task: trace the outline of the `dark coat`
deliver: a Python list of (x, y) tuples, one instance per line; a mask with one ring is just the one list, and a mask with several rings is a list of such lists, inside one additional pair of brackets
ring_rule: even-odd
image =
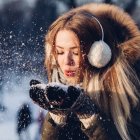
[[(114, 124), (111, 120), (102, 116), (104, 119), (100, 120), (101, 119), (95, 119), (95, 121), (94, 126), (93, 126), (89, 129), (84, 129), (84, 128), (78, 120), (73, 114), (71, 115), (69, 115), (66, 125), (62, 127), (56, 125), (49, 115), (48, 113), (46, 116), (46, 118), (44, 124), (42, 135), (42, 139), (40, 140), (122, 140), (118, 133)], [(132, 117), (131, 122), (128, 122), (128, 130), (132, 139), (130, 140), (139, 140), (140, 138), (140, 110), (138, 109), (134, 109), (136, 110), (132, 110)]]
[(68, 115), (68, 118), (66, 122), (66, 125), (62, 126), (57, 126), (51, 118), (49, 114), (49, 112), (46, 116), (45, 122), (44, 123), (42, 135), (42, 139), (40, 140), (88, 140), (88, 138), (85, 133), (81, 130), (81, 125), (80, 127), (81, 123), (80, 122), (74, 114), (72, 114)]

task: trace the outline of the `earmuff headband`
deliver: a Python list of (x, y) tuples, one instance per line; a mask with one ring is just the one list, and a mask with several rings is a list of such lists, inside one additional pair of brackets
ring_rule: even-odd
[(110, 48), (107, 43), (104, 42), (104, 31), (102, 26), (99, 20), (94, 16), (92, 16), (92, 20), (93, 19), (97, 22), (100, 27), (102, 33), (102, 37), (101, 40), (97, 41), (94, 42), (91, 46), (90, 50), (88, 54), (88, 59), (90, 64), (95, 67), (97, 68), (101, 68), (106, 66), (109, 62), (111, 59), (112, 53)]

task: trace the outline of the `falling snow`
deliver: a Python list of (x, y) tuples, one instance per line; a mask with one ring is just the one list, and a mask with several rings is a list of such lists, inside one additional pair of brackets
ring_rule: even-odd
[[(3, 96), (0, 98), (3, 98), (3, 102), (2, 102), (5, 108), (2, 112), (2, 110), (0, 110), (0, 140), (18, 140), (18, 136), (16, 132), (17, 117), (17, 113), (19, 109), (23, 103), (28, 103), (31, 109), (32, 114), (33, 116), (33, 120), (36, 120), (40, 111), (44, 111), (36, 105), (32, 103), (32, 102), (29, 98), (28, 94), (29, 86), (29, 82), (33, 77), (40, 78), (36, 76), (19, 77), (23, 79), (21, 80), (23, 81), (17, 82), (17, 79), (14, 79), (15, 75), (10, 77), (13, 79), (6, 82), (3, 89)], [(31, 137), (31, 140), (34, 140), (37, 135), (36, 135), (38, 132), (38, 123), (35, 121), (33, 121), (29, 127), (29, 129), (28, 130)], [(7, 129), (8, 131), (8, 136), (7, 133)], [(28, 116), (27, 117), (28, 119)]]

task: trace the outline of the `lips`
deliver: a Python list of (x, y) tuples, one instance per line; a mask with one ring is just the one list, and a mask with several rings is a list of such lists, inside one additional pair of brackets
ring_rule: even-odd
[(70, 77), (74, 77), (76, 72), (76, 71), (67, 70), (64, 72), (66, 76)]

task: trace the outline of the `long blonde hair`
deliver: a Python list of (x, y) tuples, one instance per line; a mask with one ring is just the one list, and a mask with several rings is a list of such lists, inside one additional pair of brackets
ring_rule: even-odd
[[(138, 29), (132, 19), (125, 13), (120, 9), (114, 6), (103, 4), (90, 4), (85, 6), (72, 10), (65, 14), (59, 17), (50, 27), (46, 36), (45, 59), (45, 65), (47, 69), (48, 79), (51, 79), (53, 67), (57, 66), (56, 65), (55, 54), (55, 37), (58, 32), (59, 31), (64, 29), (73, 31), (78, 37), (80, 42), (82, 56), (81, 61), (81, 68), (83, 72), (83, 86), (88, 93), (94, 101), (106, 115), (110, 116), (113, 120), (120, 135), (123, 140), (131, 140), (129, 133), (127, 129), (127, 121), (131, 119), (131, 109), (137, 105), (139, 96), (138, 86), (140, 86), (140, 83), (136, 73), (133, 68), (135, 62), (140, 56), (140, 34)], [(98, 69), (90, 65), (87, 58), (87, 55), (91, 45), (93, 42), (99, 40), (101, 37), (101, 32), (99, 27), (97, 23), (92, 18), (92, 13), (99, 19), (103, 27), (105, 34), (105, 41), (110, 47), (112, 51), (112, 58), (109, 64), (102, 69)]]
[(102, 109), (106, 112), (111, 114), (106, 114), (108, 115), (112, 114), (111, 115), (118, 130), (123, 140), (129, 140), (129, 134), (127, 128), (127, 123), (128, 119), (131, 119), (131, 106), (135, 107), (137, 105), (138, 101), (138, 91), (137, 86), (140, 85), (139, 79), (138, 79), (136, 74), (127, 62), (120, 60), (118, 60), (114, 66), (113, 66), (104, 73), (104, 75), (100, 74), (101, 73), (94, 74), (90, 80), (87, 90), (89, 94), (93, 99), (100, 107)]

